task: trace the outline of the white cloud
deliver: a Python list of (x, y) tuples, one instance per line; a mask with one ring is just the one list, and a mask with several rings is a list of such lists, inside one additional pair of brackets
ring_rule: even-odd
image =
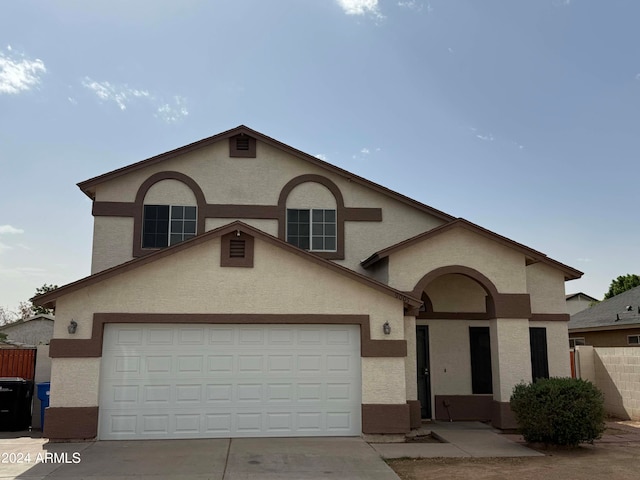
[(572, 0), (553, 0), (552, 3), (555, 6), (559, 7), (568, 6), (570, 5)]
[(433, 13), (433, 7), (428, 3), (425, 4), (424, 2), (417, 0), (399, 0), (397, 3), (398, 6), (402, 8), (406, 8), (411, 10), (420, 11), (424, 10), (426, 8), (427, 13)]
[(494, 141), (494, 138), (492, 134), (483, 135), (479, 134), (477, 134), (476, 137), (484, 141)]
[(175, 123), (188, 115), (188, 111), (185, 105), (186, 98), (179, 96), (175, 96), (173, 105), (165, 103), (157, 107), (156, 113), (156, 117), (161, 119), (168, 123)]
[[(93, 80), (89, 77), (85, 77), (82, 82), (83, 86), (94, 93), (100, 100), (115, 103), (121, 111), (126, 110), (128, 106), (134, 102), (145, 101), (153, 107), (155, 117), (160, 119), (167, 123), (175, 123), (188, 115), (189, 113), (186, 107), (186, 98), (181, 96), (174, 96), (172, 101), (168, 102), (146, 90), (132, 88), (125, 84), (113, 84), (107, 81), (100, 82)], [(73, 104), (77, 104), (76, 100), (70, 97), (67, 99)]]
[(70, 103), (74, 105), (77, 105), (78, 104), (77, 100), (71, 97), (69, 97), (67, 98)]
[(101, 82), (95, 81), (86, 76), (82, 83), (84, 87), (92, 91), (102, 100), (115, 102), (121, 110), (125, 110), (130, 102), (135, 99), (149, 97), (149, 91), (134, 89), (124, 85), (116, 86), (107, 81)]
[(640, 73), (636, 74), (635, 78), (636, 80), (640, 80)]
[(1, 253), (6, 250), (12, 249), (12, 247), (1, 242), (0, 243), (0, 253)]
[(326, 161), (327, 161), (327, 156), (323, 154), (319, 154), (315, 155), (315, 157), (321, 160)]
[(364, 155), (368, 155), (370, 152), (370, 151), (367, 147), (361, 149), (360, 153)]
[(28, 58), (23, 55), (17, 55), (9, 44), (6, 49), (8, 54), (0, 51), (0, 94), (17, 94), (21, 92), (28, 91), (40, 84), (41, 76), (46, 72), (46, 68), (42, 60), (38, 59), (33, 60)]
[(383, 16), (380, 12), (378, 5), (378, 0), (336, 0), (337, 2), (347, 15), (363, 15), (370, 14), (379, 18), (383, 18)]
[(22, 229), (17, 228), (7, 224), (8, 225), (0, 225), (0, 234), (20, 234), (24, 233), (24, 230)]

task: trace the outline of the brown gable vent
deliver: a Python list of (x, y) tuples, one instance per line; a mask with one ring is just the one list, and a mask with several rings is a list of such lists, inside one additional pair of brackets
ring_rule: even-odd
[(230, 138), (229, 139), (230, 157), (235, 157), (256, 158), (256, 139), (252, 137), (245, 134), (240, 134)]
[(245, 258), (245, 240), (241, 240), (231, 239), (230, 241), (229, 256), (231, 258)]
[(238, 230), (221, 236), (221, 261), (220, 265), (223, 267), (243, 267), (252, 268), (254, 255), (254, 237)]

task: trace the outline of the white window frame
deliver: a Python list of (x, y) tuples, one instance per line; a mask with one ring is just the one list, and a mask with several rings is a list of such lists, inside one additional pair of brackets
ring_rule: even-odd
[[(198, 206), (192, 205), (177, 205), (157, 204), (148, 204), (144, 204), (143, 208), (142, 223), (142, 234), (141, 243), (144, 248), (156, 249), (161, 248), (167, 248), (165, 247), (149, 247), (144, 245), (145, 223), (147, 219), (145, 215), (145, 210), (147, 206), (165, 206), (169, 208), (167, 239), (167, 247), (180, 243), (197, 235)], [(174, 208), (195, 208), (195, 219), (188, 219), (189, 222), (194, 222), (194, 233), (185, 233), (184, 229), (185, 223), (184, 212), (182, 219), (173, 219)], [(181, 232), (177, 233), (172, 233), (172, 222), (179, 221), (182, 223)], [(181, 238), (177, 241), (172, 241), (172, 236), (179, 235)]]
[[(636, 346), (640, 346), (640, 334), (637, 334), (633, 335), (628, 335), (627, 338), (627, 344), (629, 345)], [(631, 342), (631, 338), (635, 338), (636, 340), (637, 341), (633, 343)]]
[[(338, 234), (337, 230), (338, 226), (337, 211), (335, 208), (295, 208), (287, 208), (285, 222), (286, 226), (285, 231), (285, 237), (288, 242), (289, 236), (289, 210), (304, 211), (309, 211), (309, 247), (308, 251), (315, 252), (324, 252), (333, 253), (337, 252), (338, 246)], [(314, 238), (322, 238), (324, 243), (324, 241), (328, 236), (324, 234), (322, 236), (314, 235), (313, 230), (314, 223), (313, 218), (314, 211), (322, 211), (324, 217), (324, 212), (329, 211), (334, 211), (334, 220), (333, 224), (335, 228), (334, 234), (328, 238), (334, 238), (335, 244), (335, 249), (313, 249), (313, 242)], [(326, 225), (327, 223), (323, 221), (322, 225)]]
[[(569, 342), (570, 348), (574, 348), (577, 346), (585, 346), (586, 344), (585, 337), (572, 337), (574, 338), (569, 338)], [(576, 341), (582, 342), (580, 343), (576, 343)]]

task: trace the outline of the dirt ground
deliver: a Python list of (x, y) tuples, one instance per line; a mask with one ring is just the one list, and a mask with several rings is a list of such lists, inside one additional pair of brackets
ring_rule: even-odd
[[(585, 445), (569, 450), (552, 449), (552, 450), (538, 449), (545, 457), (493, 458), (446, 458), (424, 459), (406, 459), (390, 460), (389, 464), (402, 480), (467, 479), (568, 480), (600, 480), (637, 480), (640, 476), (637, 463), (640, 458), (640, 422), (611, 422), (601, 440), (596, 441), (593, 445)], [(511, 436), (514, 441), (523, 442), (519, 436)]]

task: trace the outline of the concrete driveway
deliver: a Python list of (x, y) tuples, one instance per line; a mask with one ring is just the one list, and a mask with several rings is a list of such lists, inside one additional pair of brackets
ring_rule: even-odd
[(107, 441), (76, 443), (48, 443), (46, 439), (25, 437), (0, 439), (0, 479), (61, 479), (72, 480), (81, 478), (118, 480), (139, 479), (231, 480), (236, 479), (256, 480), (285, 479), (307, 480), (316, 479), (337, 479), (398, 480), (397, 476), (374, 449), (360, 438), (297, 438), (174, 440), (136, 441)]

